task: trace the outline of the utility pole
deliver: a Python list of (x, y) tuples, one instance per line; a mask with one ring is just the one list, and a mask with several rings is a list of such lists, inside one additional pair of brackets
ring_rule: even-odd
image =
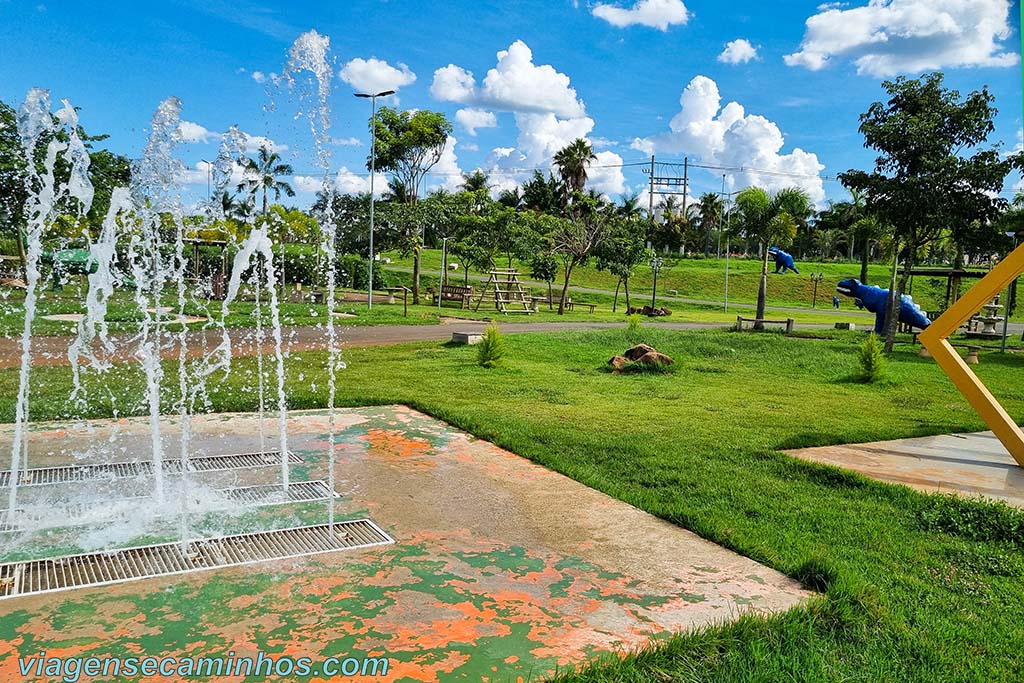
[(683, 199), (682, 204), (684, 215), (686, 215), (687, 203), (688, 179), (688, 157), (684, 157), (684, 164), (683, 187), (682, 193)]
[(653, 211), (654, 205), (653, 195), (654, 197), (654, 184), (655, 162), (655, 157), (652, 153), (651, 159), (651, 163), (649, 177), (649, 219), (653, 221), (654, 217)]

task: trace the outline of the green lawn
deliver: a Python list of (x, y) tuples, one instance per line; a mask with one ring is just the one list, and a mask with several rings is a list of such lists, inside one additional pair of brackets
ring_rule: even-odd
[[(446, 302), (442, 308), (427, 304), (426, 288), (434, 282), (424, 277), (424, 305), (410, 305), (406, 316), (400, 297), (394, 305), (386, 304), (386, 293), (375, 293), (375, 305), (369, 311), (365, 303), (339, 301), (345, 291), (339, 290), (336, 311), (351, 313), (356, 317), (335, 320), (339, 326), (361, 326), (411, 324), (438, 324), (442, 317), (513, 319), (520, 322), (603, 322), (622, 321), (625, 316), (624, 298), (620, 295), (618, 312), (612, 313), (612, 296), (598, 293), (572, 294), (574, 301), (595, 303), (598, 308), (591, 314), (581, 309), (561, 315), (543, 305), (538, 314), (507, 316), (484, 304), (478, 312), (459, 308), (454, 302)], [(76, 322), (46, 320), (45, 315), (83, 313), (85, 309), (81, 282), (58, 291), (45, 289), (40, 293), (33, 333), (42, 336), (76, 334)], [(116, 291), (108, 303), (107, 321), (111, 332), (130, 332), (137, 329), (141, 316), (130, 291)], [(733, 322), (738, 312), (749, 316), (750, 310), (726, 312), (721, 306), (669, 303), (674, 315), (663, 320), (678, 322)], [(324, 324), (327, 310), (326, 305), (283, 303), (279, 306), (283, 326), (315, 326)], [(24, 324), (22, 291), (8, 290), (0, 311), (0, 336), (20, 336)], [(799, 322), (830, 324), (839, 321), (866, 323), (866, 316), (852, 309), (845, 309), (838, 317), (828, 311), (799, 313), (794, 316)], [(255, 304), (249, 301), (236, 301), (231, 304), (224, 324), (229, 328), (253, 327)], [(217, 302), (191, 301), (185, 307), (185, 314), (217, 320), (221, 317), (221, 304)], [(177, 311), (176, 299), (168, 294), (163, 301), (165, 305)], [(650, 304), (648, 293), (633, 300), (634, 305)], [(202, 327), (203, 322), (189, 323), (192, 328)], [(265, 312), (264, 325), (269, 324), (269, 313)], [(177, 329), (176, 323), (166, 323), (170, 329)]]
[[(818, 305), (829, 307), (836, 284), (843, 279), (860, 276), (860, 263), (798, 261), (799, 274), (769, 275), (768, 305), (795, 307), (811, 307), (815, 288), (809, 274), (824, 274), (824, 280), (818, 285)], [(714, 301), (723, 301), (725, 282), (725, 259), (682, 259), (666, 265), (658, 276), (658, 291), (663, 295), (675, 289), (680, 297)], [(730, 259), (729, 296), (731, 303), (756, 303), (761, 264), (758, 259)], [(945, 294), (945, 279), (914, 278), (911, 293), (924, 310), (937, 310), (941, 308)], [(610, 290), (615, 290), (617, 278), (609, 273), (600, 271), (592, 263), (575, 269), (572, 280), (574, 286)], [(638, 268), (630, 283), (632, 292), (649, 298), (653, 282), (650, 268), (644, 264)], [(439, 250), (424, 250), (422, 272), (436, 279), (440, 268), (441, 256)], [(869, 283), (887, 288), (889, 280), (889, 265), (871, 264), (869, 268)], [(392, 268), (412, 268), (412, 259), (391, 251), (385, 255), (392, 259)], [(524, 277), (528, 277), (530, 270), (528, 263), (514, 262)], [(844, 308), (853, 308), (851, 299), (840, 296)], [(450, 276), (460, 284), (464, 274), (460, 271)], [(1024, 314), (1017, 313), (1013, 320), (1024, 319)]]
[[(922, 494), (783, 456), (777, 449), (978, 429), (984, 426), (932, 362), (917, 358), (910, 346), (898, 347), (887, 383), (868, 385), (855, 382), (857, 334), (837, 334), (813, 340), (717, 331), (677, 332), (646, 326), (633, 336), (623, 330), (511, 336), (507, 366), (489, 371), (475, 365), (475, 349), (429, 343), (347, 351), (339, 385), (340, 404), (406, 403), (795, 577), (824, 594), (806, 606), (772, 618), (746, 617), (737, 623), (673, 639), (635, 657), (598, 664), (563, 681), (976, 681), (980, 682), (1024, 680), (1024, 514), (1003, 506)], [(69, 410), (91, 416), (141, 412), (137, 368), (118, 371), (112, 393), (88, 391), (83, 406), (67, 406), (68, 370), (46, 366), (33, 371), (33, 419), (60, 418)], [(1024, 418), (1024, 356), (983, 354), (978, 373), (1017, 420)], [(322, 352), (291, 357), (287, 377), (293, 408), (322, 407), (326, 390)], [(678, 358), (672, 373), (611, 375), (603, 361), (641, 339)], [(254, 410), (252, 359), (239, 359), (231, 376), (210, 386), (211, 404), (218, 410)], [(11, 420), (17, 373), (0, 370), (0, 418)], [(175, 386), (173, 365), (168, 365), (167, 386)]]

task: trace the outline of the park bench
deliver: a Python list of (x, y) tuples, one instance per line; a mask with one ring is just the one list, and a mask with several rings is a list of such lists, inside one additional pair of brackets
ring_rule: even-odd
[(593, 313), (596, 307), (596, 304), (585, 303), (579, 302), (575, 302), (570, 299), (566, 303), (566, 308), (571, 311), (574, 311), (576, 306), (587, 308), (589, 313)]
[(746, 318), (741, 316), (737, 316), (736, 327), (737, 331), (742, 331), (744, 323), (748, 323), (755, 324), (759, 322), (763, 324), (776, 324), (785, 326), (785, 332), (787, 335), (792, 334), (795, 322), (793, 318), (788, 318), (784, 320), (772, 320), (766, 319)]
[(445, 301), (457, 301), (461, 304), (460, 308), (468, 308), (472, 295), (472, 287), (442, 284), (438, 293), (433, 294), (438, 297), (438, 303)]

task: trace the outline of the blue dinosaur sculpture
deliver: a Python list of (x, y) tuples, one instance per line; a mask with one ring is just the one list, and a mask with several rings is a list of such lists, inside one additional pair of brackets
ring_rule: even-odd
[(771, 246), (768, 251), (770, 255), (774, 257), (776, 267), (775, 274), (785, 274), (789, 269), (795, 273), (799, 274), (799, 270), (796, 268), (793, 256), (777, 247)]
[[(880, 335), (884, 332), (886, 313), (886, 306), (889, 295), (889, 290), (863, 284), (857, 279), (851, 278), (840, 281), (837, 286), (837, 292), (846, 296), (853, 297), (856, 305), (860, 308), (865, 308), (876, 315), (875, 327), (874, 331)], [(927, 328), (931, 323), (924, 313), (914, 301), (910, 295), (904, 294), (901, 298), (899, 317), (899, 322), (921, 329)]]

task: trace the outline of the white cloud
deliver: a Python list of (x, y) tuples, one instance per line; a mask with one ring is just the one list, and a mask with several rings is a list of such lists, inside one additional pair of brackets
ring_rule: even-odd
[(846, 9), (828, 6), (809, 18), (799, 51), (785, 56), (785, 64), (819, 70), (843, 57), (856, 63), (858, 73), (879, 77), (953, 67), (1010, 66), (1017, 64), (1019, 57), (1000, 43), (1012, 34), (1009, 20), (1010, 0), (870, 0), (869, 5)]
[[(535, 65), (531, 49), (523, 41), (515, 41), (508, 49), (497, 52), (497, 65), (488, 72), (479, 86), (472, 73), (453, 63), (435, 71), (431, 92), (435, 98), (470, 105), (456, 113), (456, 120), (472, 135), (480, 126), (480, 121), (493, 125), (497, 122), (492, 110), (513, 113), (518, 133), (515, 147), (494, 148), (485, 165), (496, 192), (513, 187), (530, 176), (533, 168), (550, 167), (553, 154), (577, 138), (586, 138), (594, 127), (594, 120), (586, 115), (585, 105), (571, 85), (570, 78), (550, 65)], [(603, 193), (616, 194), (626, 190), (619, 155), (603, 150), (590, 175), (589, 186)]]
[[(334, 180), (335, 188), (340, 194), (362, 194), (370, 191), (370, 184), (369, 173), (357, 174), (343, 166), (336, 175)], [(374, 197), (379, 197), (388, 190), (388, 180), (385, 174), (378, 172), (374, 175)]]
[(456, 121), (472, 136), (476, 136), (476, 130), (482, 128), (492, 128), (497, 126), (497, 122), (495, 114), (489, 111), (472, 108), (465, 108), (457, 111), (455, 117)]
[(371, 94), (388, 90), (395, 90), (412, 83), (416, 80), (416, 76), (407, 65), (400, 63), (395, 67), (382, 60), (370, 57), (370, 59), (357, 58), (350, 61), (340, 70), (340, 78), (358, 91)]
[(178, 135), (181, 141), (185, 143), (207, 143), (215, 138), (219, 138), (220, 134), (209, 130), (199, 124), (184, 120), (180, 120), (178, 130)]
[(355, 147), (362, 146), (362, 140), (356, 137), (331, 137), (331, 144), (336, 144), (343, 147)]
[(522, 40), (517, 40), (506, 49), (497, 53), (497, 65), (488, 71), (479, 89), (472, 73), (458, 66), (451, 64), (435, 71), (430, 93), (437, 99), (503, 111), (524, 112), (550, 112), (562, 117), (577, 117), (583, 114), (585, 107), (570, 84), (570, 77), (557, 71), (550, 65), (534, 65), (532, 50)]
[(590, 140), (591, 144), (594, 149), (602, 149), (615, 147), (619, 144), (617, 141), (602, 137), (592, 137)]
[(688, 23), (689, 13), (682, 0), (639, 0), (629, 9), (610, 4), (598, 4), (591, 10), (594, 16), (604, 20), (616, 27), (627, 27), (633, 25), (640, 25), (667, 31), (671, 25)]
[(288, 150), (288, 145), (284, 144), (279, 144), (267, 137), (250, 135), (243, 132), (239, 134), (241, 135), (244, 147), (244, 151), (249, 154), (253, 154), (258, 153), (261, 148), (266, 147), (271, 151), (279, 154)]
[(597, 159), (591, 163), (588, 169), (588, 175), (587, 186), (607, 196), (622, 194), (626, 189), (625, 179), (622, 168), (622, 159), (620, 155), (609, 151), (596, 152)]
[(740, 38), (727, 43), (722, 53), (717, 57), (717, 61), (730, 64), (739, 64), (748, 62), (758, 57), (757, 49), (746, 39)]
[(762, 116), (746, 114), (742, 105), (733, 101), (721, 108), (721, 98), (716, 82), (704, 76), (697, 76), (685, 88), (680, 98), (681, 110), (671, 119), (669, 132), (633, 142), (632, 148), (648, 153), (683, 153), (698, 157), (704, 162), (743, 170), (733, 171), (733, 178), (740, 186), (755, 185), (771, 190), (792, 186), (802, 187), (816, 204), (823, 201), (825, 195), (822, 180), (818, 175), (824, 168), (815, 154), (797, 148), (787, 154), (780, 153), (786, 143), (777, 125)]
[(439, 187), (452, 192), (457, 191), (463, 182), (462, 171), (458, 163), (458, 159), (455, 150), (457, 139), (453, 136), (449, 136), (438, 162), (432, 168), (426, 183), (426, 189), (435, 189)]
[(258, 70), (251, 72), (251, 77), (256, 83), (263, 84), (267, 79), (266, 75), (261, 71)]

